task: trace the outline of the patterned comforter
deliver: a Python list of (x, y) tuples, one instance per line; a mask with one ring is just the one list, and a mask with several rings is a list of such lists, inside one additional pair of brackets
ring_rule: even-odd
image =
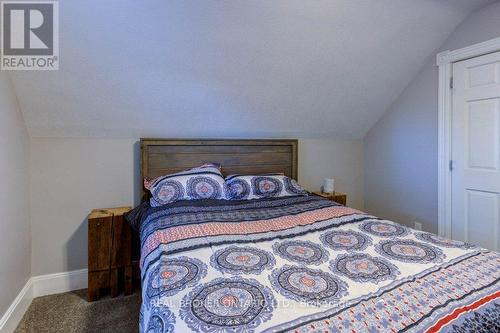
[(200, 201), (183, 201), (157, 208), (141, 205), (126, 217), (141, 232), (141, 266), (143, 302), (140, 314), (140, 332), (298, 332), (500, 332), (500, 255), (461, 242), (444, 239), (432, 234), (416, 231), (386, 220), (382, 220), (314, 196), (237, 201), (210, 200)]

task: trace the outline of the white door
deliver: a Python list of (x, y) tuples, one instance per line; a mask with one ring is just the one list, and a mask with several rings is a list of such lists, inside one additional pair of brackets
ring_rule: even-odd
[(500, 110), (500, 52), (498, 52), (455, 63), (453, 67), (453, 80), (452, 151), (452, 238), (465, 241), (496, 251), (500, 250)]

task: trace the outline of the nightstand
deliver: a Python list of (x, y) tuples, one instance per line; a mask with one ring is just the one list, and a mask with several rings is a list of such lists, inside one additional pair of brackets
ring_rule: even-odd
[(314, 195), (320, 196), (329, 200), (333, 201), (342, 205), (346, 206), (347, 202), (347, 195), (343, 193), (337, 191), (332, 194), (327, 193), (323, 193), (319, 191), (313, 192)]
[(129, 236), (130, 228), (122, 216), (132, 208), (130, 207), (120, 207), (118, 208), (95, 209), (88, 215), (88, 301), (94, 301), (100, 299), (101, 290), (109, 288), (111, 297), (116, 297), (119, 292), (120, 280), (127, 250), (123, 249), (124, 241)]

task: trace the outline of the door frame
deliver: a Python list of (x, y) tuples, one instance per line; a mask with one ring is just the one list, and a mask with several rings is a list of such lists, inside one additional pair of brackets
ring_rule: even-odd
[(451, 238), (452, 216), (452, 176), (450, 168), (452, 145), (452, 112), (453, 84), (452, 80), (453, 68), (453, 63), (464, 60), (500, 51), (500, 38), (497, 38), (452, 51), (448, 50), (437, 54), (437, 65), (439, 69), (438, 108), (438, 234), (443, 237)]

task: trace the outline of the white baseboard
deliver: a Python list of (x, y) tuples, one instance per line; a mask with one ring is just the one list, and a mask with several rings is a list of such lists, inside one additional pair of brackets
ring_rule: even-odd
[(32, 277), (33, 285), (33, 297), (37, 297), (65, 292), (87, 288), (88, 282), (88, 270), (86, 269), (79, 270)]
[(88, 282), (87, 275), (88, 269), (83, 269), (72, 271), (31, 277), (19, 293), (10, 306), (0, 319), (0, 333), (12, 333), (17, 326), (34, 298), (37, 297), (60, 293), (87, 288)]
[(3, 315), (0, 320), (0, 332), (5, 333), (10, 333), (14, 331), (31, 303), (33, 296), (33, 290), (32, 279), (30, 278), (11, 304), (7, 310)]

